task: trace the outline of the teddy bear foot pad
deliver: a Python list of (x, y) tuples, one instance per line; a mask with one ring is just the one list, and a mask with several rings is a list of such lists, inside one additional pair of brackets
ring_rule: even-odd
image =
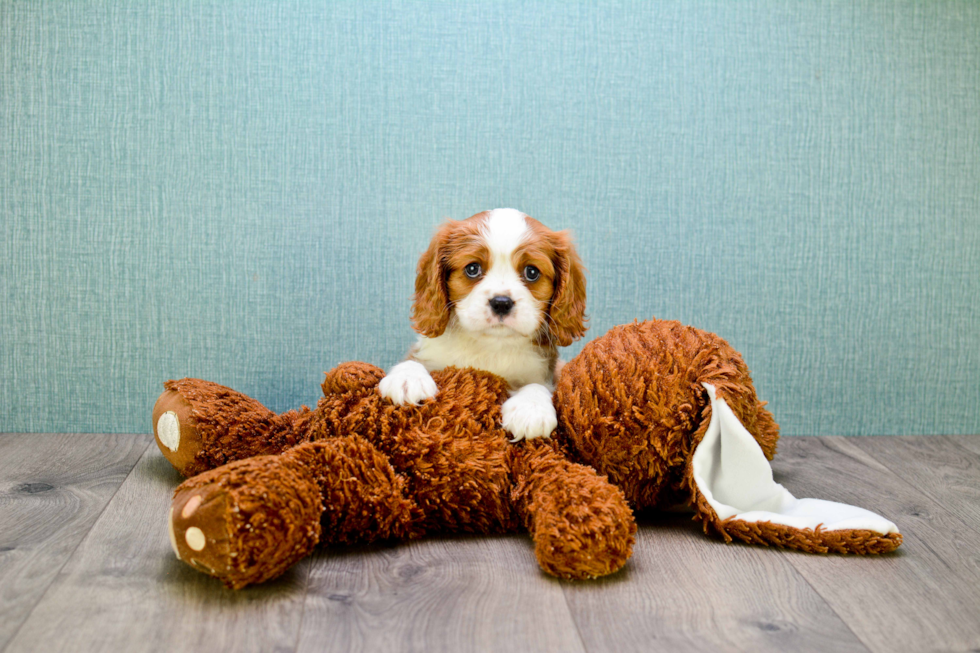
[(168, 388), (159, 398), (154, 407), (152, 418), (155, 438), (161, 451), (170, 462), (181, 472), (192, 465), (201, 447), (200, 439), (193, 415), (193, 407), (181, 394)]

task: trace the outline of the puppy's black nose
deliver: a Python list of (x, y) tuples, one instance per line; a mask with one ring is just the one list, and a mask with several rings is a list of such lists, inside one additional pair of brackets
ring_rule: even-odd
[(510, 312), (514, 305), (514, 301), (509, 297), (500, 295), (502, 296), (495, 296), (488, 301), (491, 309), (494, 314), (500, 317), (504, 317)]

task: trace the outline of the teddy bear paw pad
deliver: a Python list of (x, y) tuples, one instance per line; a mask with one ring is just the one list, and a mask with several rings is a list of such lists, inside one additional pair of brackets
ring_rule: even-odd
[(199, 431), (193, 405), (179, 391), (167, 388), (159, 397), (153, 409), (152, 421), (155, 440), (161, 452), (182, 475), (192, 476), (204, 470), (197, 458), (203, 447), (203, 437)]
[(173, 502), (169, 517), (169, 526), (170, 542), (177, 557), (210, 574), (216, 575), (217, 571), (229, 568), (235, 555), (228, 536), (227, 515), (227, 495), (212, 488), (195, 488), (188, 491), (179, 492)]
[(177, 415), (174, 411), (167, 411), (158, 419), (156, 427), (157, 435), (161, 443), (174, 453), (178, 450), (180, 442), (180, 424)]

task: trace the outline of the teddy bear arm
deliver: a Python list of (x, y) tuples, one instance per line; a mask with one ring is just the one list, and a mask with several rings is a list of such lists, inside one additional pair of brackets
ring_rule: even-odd
[(372, 364), (362, 362), (352, 361), (340, 364), (326, 373), (321, 388), (325, 397), (351, 392), (363, 391), (376, 388), (385, 375), (384, 370)]
[(630, 557), (636, 533), (634, 517), (622, 491), (590, 468), (567, 460), (549, 441), (535, 440), (514, 448), (512, 467), (515, 481), (513, 496), (514, 504), (527, 526), (535, 545), (535, 554), (542, 569), (551, 575), (572, 579), (592, 578), (610, 574), (621, 568)]
[(162, 393), (155, 404), (152, 417), (155, 439), (162, 453), (183, 476), (190, 477), (232, 461), (259, 455), (279, 453), (305, 439), (307, 424), (311, 413), (305, 407), (278, 415), (248, 396), (224, 386), (199, 379), (186, 378), (166, 382)]
[(236, 461), (187, 480), (176, 490), (169, 519), (171, 542), (177, 557), (199, 570), (222, 580), (227, 586), (236, 589), (278, 577), (321, 543), (353, 542), (409, 536), (415, 505), (404, 496), (404, 481), (392, 470), (385, 457), (366, 441), (355, 436), (302, 444), (281, 455), (267, 455)]

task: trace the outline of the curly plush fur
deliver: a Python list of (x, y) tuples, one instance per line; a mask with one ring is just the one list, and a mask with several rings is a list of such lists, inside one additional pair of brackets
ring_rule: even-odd
[(617, 327), (588, 345), (564, 367), (554, 396), (559, 425), (552, 438), (512, 445), (501, 427), (500, 408), (508, 389), (503, 379), (479, 370), (449, 368), (433, 374), (440, 394), (419, 406), (395, 406), (376, 391), (384, 371), (364, 363), (346, 363), (327, 373), (318, 407), (276, 415), (252, 399), (217, 384), (195, 379), (168, 381), (154, 411), (154, 427), (160, 449), (183, 475), (195, 476), (177, 488), (170, 517), (172, 545), (180, 558), (236, 588), (276, 577), (322, 542), (359, 542), (420, 537), (428, 533), (487, 533), (529, 529), (541, 569), (560, 578), (588, 578), (612, 573), (623, 566), (631, 554), (636, 529), (632, 509), (688, 503), (709, 532), (725, 538), (818, 551), (885, 552), (901, 544), (901, 536), (853, 531), (788, 530), (778, 525), (720, 518), (695, 483), (691, 456), (708, 429), (713, 407), (703, 384), (710, 383), (770, 460), (775, 453), (778, 427), (755, 393), (748, 370), (738, 353), (717, 336), (678, 323), (655, 320)]
[[(433, 375), (441, 390), (437, 398), (418, 407), (398, 407), (381, 398), (375, 386), (383, 371), (362, 363), (347, 363), (330, 372), (323, 385), (325, 394), (315, 410), (300, 410), (277, 416), (227, 388), (194, 378), (168, 382), (159, 404), (196, 430), (196, 437), (181, 439), (195, 454), (161, 447), (182, 472), (192, 473), (234, 457), (241, 459), (193, 477), (177, 489), (172, 511), (173, 544), (180, 558), (236, 588), (275, 577), (312, 550), (318, 542), (367, 542), (380, 539), (419, 537), (433, 531), (448, 533), (484, 533), (513, 531), (524, 525), (530, 530), (541, 567), (553, 575), (569, 578), (597, 577), (619, 569), (630, 556), (636, 527), (623, 493), (590, 468), (570, 462), (547, 440), (513, 446), (500, 426), (500, 403), (508, 396), (504, 380), (486, 372), (448, 368)], [(220, 425), (220, 414), (236, 404), (236, 423)], [(280, 455), (268, 455), (274, 449), (286, 451)]]

